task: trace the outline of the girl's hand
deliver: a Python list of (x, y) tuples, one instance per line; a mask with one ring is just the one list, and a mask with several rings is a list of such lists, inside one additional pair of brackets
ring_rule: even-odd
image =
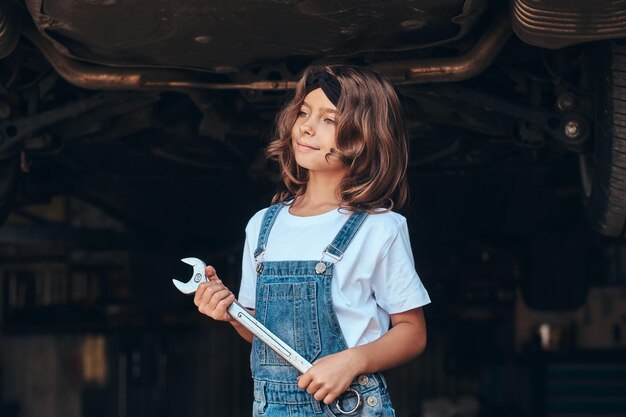
[(340, 395), (347, 390), (354, 379), (359, 375), (358, 358), (356, 353), (352, 348), (344, 351), (329, 355), (314, 362), (312, 367), (298, 378), (298, 385), (301, 389), (305, 389), (310, 394), (317, 400), (329, 405)]
[(207, 266), (205, 271), (208, 281), (201, 283), (196, 291), (194, 298), (194, 303), (200, 312), (218, 321), (232, 321), (233, 319), (227, 311), (228, 308), (235, 299), (235, 296), (226, 288), (218, 277), (215, 269), (211, 266)]

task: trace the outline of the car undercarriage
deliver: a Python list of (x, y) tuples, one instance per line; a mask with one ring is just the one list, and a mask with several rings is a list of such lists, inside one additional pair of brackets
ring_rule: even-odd
[[(276, 189), (279, 167), (264, 154), (279, 108), (289, 99), (300, 73), (310, 64), (343, 63), (368, 67), (384, 74), (398, 90), (408, 121), (410, 202), (400, 213), (408, 218), (416, 267), (435, 301), (427, 316), (434, 335), (424, 359), (392, 373), (391, 384), (421, 375), (417, 385), (395, 383), (399, 410), (415, 414), (416, 396), (484, 394), (479, 385), (490, 377), (499, 382), (487, 400), (512, 397), (524, 404), (524, 366), (512, 350), (528, 348), (513, 337), (518, 325), (533, 323), (522, 307), (538, 311), (572, 311), (585, 303), (592, 285), (624, 285), (623, 239), (626, 211), (626, 0), (431, 0), (373, 1), (279, 0), (228, 1), (0, 0), (0, 334), (0, 392), (18, 399), (26, 415), (185, 415), (243, 415), (249, 399), (248, 349), (234, 335), (200, 320), (192, 304), (175, 291), (170, 278), (186, 274), (178, 259), (195, 255), (214, 264), (230, 289), (238, 286), (245, 222), (257, 210), (268, 205)], [(58, 346), (75, 346), (85, 338), (85, 364), (101, 354), (109, 376), (96, 372), (75, 384), (73, 363)], [(42, 387), (74, 388), (75, 397), (62, 394), (53, 412), (27, 379), (37, 374)], [(602, 289), (598, 308), (585, 310), (581, 332), (611, 324)], [(538, 415), (527, 401), (530, 412), (486, 415)], [(223, 390), (205, 389), (217, 377)], [(10, 410), (0, 394), (0, 413)], [(195, 391), (191, 395), (184, 385), (193, 379)], [(49, 336), (45, 349), (37, 343)], [(48, 364), (61, 364), (48, 373)]]
[[(516, 1), (509, 5), (494, 2), (450, 0), (444, 1), (369, 2), (363, 5), (346, 2), (217, 2), (210, 4), (139, 3), (129, 6), (114, 2), (3, 2), (3, 96), (0, 108), (1, 125), (2, 217), (15, 207), (65, 193), (74, 194), (102, 208), (133, 231), (151, 231), (165, 241), (183, 235), (193, 241), (194, 231), (214, 226), (210, 219), (224, 214), (210, 196), (219, 195), (235, 201), (242, 195), (271, 196), (271, 179), (262, 146), (270, 136), (274, 115), (305, 65), (318, 62), (342, 62), (368, 66), (385, 74), (397, 87), (405, 103), (411, 135), (411, 176), (438, 172), (445, 175), (518, 169), (529, 174), (551, 168), (555, 160), (579, 158), (592, 174), (597, 108), (598, 63), (620, 45), (579, 43), (624, 36), (623, 15), (613, 13), (623, 5), (610, 2), (588, 6), (589, 26), (575, 25), (577, 17), (560, 10), (538, 10), (532, 1)], [(609, 236), (621, 236), (624, 216), (606, 220), (606, 209), (591, 216), (596, 229)], [(533, 13), (573, 22), (567, 35), (532, 23)], [(600, 31), (590, 26), (612, 14), (612, 26)], [(218, 235), (226, 237), (232, 226), (227, 220)], [(176, 208), (185, 207), (186, 215), (167, 217)], [(554, 49), (542, 48), (547, 41)]]

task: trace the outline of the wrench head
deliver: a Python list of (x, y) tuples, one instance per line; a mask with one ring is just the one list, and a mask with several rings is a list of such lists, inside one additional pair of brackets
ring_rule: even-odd
[(194, 293), (198, 289), (199, 284), (206, 281), (205, 270), (206, 265), (201, 259), (191, 257), (187, 258), (181, 259), (181, 261), (189, 265), (193, 266), (193, 274), (191, 278), (187, 282), (183, 282), (175, 279), (172, 280), (177, 289), (183, 293), (188, 294)]

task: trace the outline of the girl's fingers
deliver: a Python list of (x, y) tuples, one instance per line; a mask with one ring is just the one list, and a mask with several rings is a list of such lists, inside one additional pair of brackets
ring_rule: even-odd
[(228, 289), (222, 286), (214, 286), (207, 289), (202, 296), (198, 306), (201, 312), (217, 320), (230, 320), (231, 316), (227, 313), (227, 309), (234, 299), (229, 301), (223, 301), (228, 298), (233, 294)]
[(227, 289), (222, 283), (214, 282), (216, 281), (211, 281), (206, 283), (200, 284), (205, 287), (204, 291), (200, 298), (206, 301), (210, 300), (214, 294), (222, 290), (227, 290)]
[(194, 295), (194, 305), (199, 306), (201, 300), (204, 294), (204, 293), (208, 286), (208, 283), (200, 283)]
[[(311, 394), (311, 395), (315, 394), (318, 390), (322, 388), (321, 384), (317, 381), (311, 376), (308, 376), (308, 378), (304, 378), (304, 382), (303, 385), (306, 384), (305, 386), (300, 386), (300, 380), (298, 385), (302, 388), (306, 389), (307, 393)], [(303, 376), (307, 376), (306, 372)]]
[(338, 391), (336, 390), (330, 390), (327, 394), (323, 400), (324, 403), (328, 405), (332, 404), (339, 396), (346, 392), (349, 387), (349, 385), (346, 389)]
[(318, 389), (318, 386), (315, 384), (311, 383), (311, 385), (310, 383), (306, 389), (307, 393), (311, 394), (312, 395), (316, 393)]
[(207, 300), (207, 305), (214, 310), (216, 309), (219, 303), (231, 294), (231, 293), (228, 289), (224, 287), (224, 288), (218, 290), (214, 292), (212, 296)]
[(216, 271), (214, 267), (210, 265), (207, 265), (205, 268), (205, 274), (208, 280), (210, 281), (215, 280), (219, 280)]
[(208, 264), (205, 268), (205, 274), (208, 281), (200, 283), (194, 296), (194, 303), (198, 308), (200, 312), (217, 320), (232, 320), (232, 317), (228, 314), (227, 310), (230, 305), (234, 301), (235, 297), (223, 284), (217, 275), (215, 268)]
[(224, 320), (231, 320), (232, 318), (228, 312), (228, 307), (231, 305), (235, 298), (233, 294), (231, 293), (219, 302), (215, 310), (217, 316), (221, 316)]
[(299, 388), (304, 389), (306, 389), (310, 383), (312, 379), (310, 375), (307, 373), (300, 375), (298, 379), (297, 380)]
[(207, 282), (202, 282), (198, 287), (195, 294), (194, 298), (194, 302), (198, 307), (202, 304), (206, 304), (206, 300), (210, 299), (212, 295), (215, 291), (214, 287)]
[(302, 389), (304, 389), (318, 401), (323, 401), (327, 404), (330, 404), (337, 396), (332, 394), (328, 388), (324, 388), (321, 384), (314, 381), (310, 376), (305, 373), (298, 378), (298, 386)]
[[(328, 391), (324, 389), (321, 389), (314, 393), (314, 398), (318, 401), (323, 401), (328, 395)], [(326, 404), (328, 404), (327, 402)]]

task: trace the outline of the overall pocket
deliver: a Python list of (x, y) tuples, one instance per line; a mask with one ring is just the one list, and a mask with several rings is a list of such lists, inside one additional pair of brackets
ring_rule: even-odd
[[(321, 353), (321, 345), (317, 306), (317, 286), (315, 282), (288, 282), (286, 283), (259, 283), (257, 290), (257, 319), (262, 323), (272, 332), (307, 360), (311, 362)], [(263, 343), (255, 340), (254, 349), (258, 362), (265, 365), (291, 365)]]

